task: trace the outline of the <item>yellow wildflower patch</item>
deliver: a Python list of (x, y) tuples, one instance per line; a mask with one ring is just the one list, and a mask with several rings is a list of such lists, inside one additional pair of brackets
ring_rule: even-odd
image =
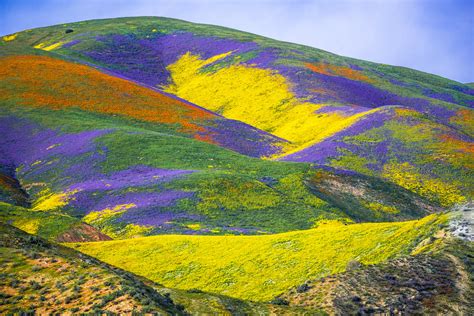
[(110, 219), (119, 215), (123, 213), (129, 209), (134, 207), (137, 206), (133, 203), (129, 203), (131, 204), (120, 204), (110, 208), (106, 208), (102, 210), (98, 211), (93, 211), (86, 215), (83, 219), (83, 221), (89, 224), (98, 225), (102, 223), (106, 220)]
[(322, 140), (351, 125), (361, 117), (378, 109), (350, 116), (346, 116), (341, 113), (314, 113), (323, 105), (306, 102), (295, 97), (291, 90), (291, 85), (284, 76), (273, 70), (257, 68), (241, 64), (235, 64), (219, 69), (214, 72), (202, 72), (203, 67), (223, 59), (233, 52), (229, 52), (214, 56), (208, 59), (203, 59), (188, 52), (182, 56), (173, 64), (167, 67), (171, 74), (172, 84), (165, 86), (164, 90), (210, 110), (220, 113), (228, 118), (239, 120), (271, 133), (295, 144), (287, 148), (288, 153), (299, 150)]
[(188, 228), (194, 230), (199, 230), (201, 229), (201, 225), (198, 223), (194, 223), (196, 224), (189, 224), (185, 226)]
[(14, 226), (30, 234), (37, 234), (40, 226), (40, 220), (38, 219), (34, 220), (28, 219), (19, 219), (14, 222)]
[(39, 164), (41, 164), (42, 161), (41, 160), (38, 160), (34, 161), (31, 165), (31, 166), (35, 166)]
[(448, 183), (436, 178), (432, 178), (417, 171), (415, 167), (406, 162), (402, 163), (392, 162), (385, 165), (382, 176), (409, 190), (417, 193), (431, 200), (438, 200), (441, 205), (447, 207), (454, 205), (454, 204), (463, 202), (467, 199), (462, 194), (458, 187), (455, 183)]
[(15, 34), (7, 35), (2, 37), (3, 41), (7, 42), (16, 39), (16, 38), (18, 34), (16, 32)]
[(34, 48), (39, 49), (45, 50), (46, 51), (50, 51), (58, 48), (65, 44), (65, 42), (59, 42), (52, 44), (48, 45), (44, 43), (40, 43), (40, 44), (34, 46)]
[(51, 189), (46, 189), (40, 192), (40, 196), (35, 202), (32, 209), (36, 211), (50, 211), (58, 209), (66, 205), (71, 198), (75, 193), (79, 192), (79, 190), (74, 190), (58, 193), (54, 193), (49, 190)]
[(196, 288), (243, 299), (249, 299), (257, 301), (268, 301), (277, 295), (308, 280), (344, 271), (351, 260), (357, 260), (364, 264), (373, 264), (382, 262), (401, 254), (408, 254), (415, 249), (420, 240), (424, 240), (435, 234), (448, 219), (448, 214), (435, 214), (416, 221), (381, 223), (369, 223), (345, 225), (334, 222), (329, 222), (314, 229), (279, 234), (258, 236), (210, 236), (164, 235), (113, 241), (70, 244), (68, 245), (106, 262), (150, 279), (169, 287), (184, 289)]

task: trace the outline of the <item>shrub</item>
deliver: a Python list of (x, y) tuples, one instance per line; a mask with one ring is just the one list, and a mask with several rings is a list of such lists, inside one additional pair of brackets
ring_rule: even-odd
[(188, 290), (189, 293), (203, 293), (203, 291), (202, 290), (193, 288), (193, 289)]
[(362, 266), (362, 265), (359, 261), (355, 260), (352, 260), (348, 262), (346, 268), (347, 271), (353, 271), (361, 268)]
[(310, 288), (311, 290), (311, 286), (310, 286), (306, 283), (305, 283), (301, 285), (296, 288), (296, 292), (298, 293), (302, 293), (307, 292)]
[(289, 305), (289, 302), (286, 300), (282, 298), (278, 297), (276, 298), (275, 298), (269, 303), (276, 305), (287, 305), (285, 306)]
[(9, 285), (10, 287), (15, 288), (19, 285), (19, 280), (15, 279), (14, 279), (10, 281)]
[(30, 281), (29, 283), (31, 288), (34, 290), (38, 290), (42, 288), (42, 285), (35, 281)]

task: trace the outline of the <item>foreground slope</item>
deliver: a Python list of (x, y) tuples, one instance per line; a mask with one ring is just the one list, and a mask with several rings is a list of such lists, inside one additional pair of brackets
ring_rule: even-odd
[(29, 235), (11, 226), (0, 223), (0, 247), (2, 271), (2, 277), (0, 278), (3, 303), (0, 307), (2, 313), (34, 312), (42, 314), (62, 312), (81, 312), (107, 310), (117, 313), (129, 313), (133, 311), (154, 311), (166, 314), (183, 314), (183, 309), (179, 307), (168, 298), (160, 294), (131, 274), (115, 268), (61, 246), (51, 244), (40, 238)]
[[(113, 313), (120, 314), (143, 313), (158, 313), (162, 315), (187, 315), (199, 313), (217, 313), (221, 315), (234, 315), (255, 314), (264, 315), (271, 314), (290, 315), (303, 311), (299, 308), (253, 303), (197, 291), (184, 291), (165, 288), (160, 285), (67, 248), (28, 234), (10, 226), (0, 222), (0, 263), (2, 270), (0, 281), (0, 289), (2, 293), (2, 302), (0, 309), (3, 314), (22, 313), (48, 314), (53, 313)], [(315, 309), (313, 313), (317, 314), (319, 310)]]
[(349, 261), (357, 260), (365, 264), (378, 263), (402, 254), (410, 254), (421, 241), (432, 236), (447, 222), (447, 215), (432, 215), (421, 220), (404, 222), (345, 225), (331, 222), (312, 230), (264, 236), (186, 236), (180, 235), (158, 236), (116, 241), (70, 244), (72, 247), (106, 262), (161, 283), (166, 286), (187, 289), (195, 288), (240, 298), (261, 301), (267, 301), (306, 280), (344, 271)]
[(472, 297), (474, 293), (473, 244), (459, 240), (448, 239), (440, 248), (429, 254), (423, 254), (391, 260), (385, 263), (363, 267), (354, 262), (350, 271), (344, 273), (306, 282), (279, 297), (280, 302), (288, 305), (305, 307), (308, 311), (315, 309), (322, 309), (331, 314), (345, 315), (350, 314), (433, 314), (442, 315), (453, 314), (468, 315), (474, 308)]

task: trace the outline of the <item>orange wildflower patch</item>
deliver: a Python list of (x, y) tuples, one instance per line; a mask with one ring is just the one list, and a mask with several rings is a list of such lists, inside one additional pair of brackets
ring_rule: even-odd
[(216, 143), (212, 138), (211, 134), (204, 134), (206, 135), (200, 134), (195, 134), (194, 137), (194, 139), (205, 142), (209, 143), (216, 144)]
[(120, 115), (145, 121), (169, 124), (177, 124), (182, 132), (193, 134), (206, 131), (197, 123), (215, 117), (213, 114), (173, 98), (123, 79), (108, 75), (90, 67), (43, 56), (13, 56), (0, 59), (0, 80), (7, 82), (6, 89), (2, 89), (0, 99), (16, 98), (21, 97), (20, 102), (25, 105), (36, 107), (45, 107), (53, 109), (60, 109), (75, 107), (88, 111)]
[(472, 154), (474, 154), (474, 143), (468, 142), (454, 137), (450, 135), (444, 134), (439, 136), (439, 138), (448, 144), (455, 148), (457, 148), (464, 152)]
[(351, 69), (350, 67), (340, 66), (324, 63), (320, 63), (316, 64), (306, 63), (305, 66), (314, 72), (326, 75), (344, 77), (353, 80), (359, 81), (363, 81), (371, 83), (374, 81), (368, 77), (361, 72), (357, 70)]
[(471, 109), (461, 109), (456, 112), (456, 115), (450, 118), (450, 122), (452, 123), (456, 123), (462, 126), (465, 126), (471, 129), (474, 127), (474, 111)]

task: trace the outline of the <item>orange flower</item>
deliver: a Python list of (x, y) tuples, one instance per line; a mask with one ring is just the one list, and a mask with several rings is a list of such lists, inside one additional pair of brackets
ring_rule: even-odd
[(374, 81), (368, 77), (361, 72), (357, 70), (352, 69), (348, 67), (329, 64), (324, 63), (320, 63), (316, 64), (306, 63), (305, 66), (314, 72), (326, 75), (344, 77), (348, 79), (359, 81), (364, 81), (370, 83)]
[[(61, 109), (75, 107), (88, 111), (120, 115), (145, 121), (168, 124), (176, 124), (180, 127), (180, 131), (194, 135), (207, 131), (198, 123), (216, 117), (214, 114), (163, 94), (157, 91), (151, 90), (126, 80), (111, 76), (89, 67), (44, 56), (12, 56), (0, 59), (0, 80), (10, 83), (4, 92), (2, 88), (1, 98), (5, 99), (21, 97), (21, 103), (28, 106)], [(198, 136), (202, 140), (212, 142), (211, 138)]]

